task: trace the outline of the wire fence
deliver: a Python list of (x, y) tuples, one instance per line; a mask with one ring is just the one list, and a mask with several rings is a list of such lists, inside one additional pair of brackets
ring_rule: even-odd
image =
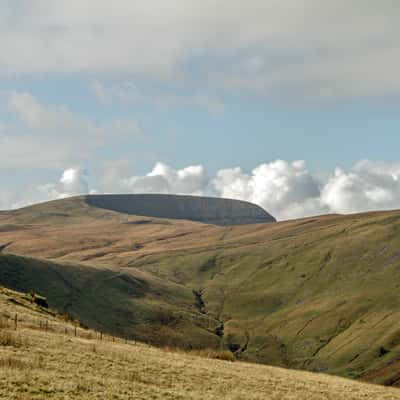
[(24, 314), (18, 314), (4, 313), (0, 315), (0, 330), (4, 329), (17, 331), (18, 330), (27, 329), (38, 330), (48, 332), (90, 340), (103, 340), (115, 342), (126, 342), (124, 343), (132, 342), (136, 344), (135, 340), (124, 338), (118, 336), (107, 334), (102, 331), (98, 331), (82, 327), (77, 323), (69, 323), (60, 321), (53, 318), (39, 318)]

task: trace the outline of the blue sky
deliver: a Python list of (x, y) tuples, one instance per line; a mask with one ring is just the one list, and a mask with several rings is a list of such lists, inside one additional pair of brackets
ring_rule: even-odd
[[(144, 131), (144, 137), (133, 137), (91, 154), (94, 160), (88, 159), (88, 166), (95, 160), (130, 158), (136, 173), (145, 173), (157, 161), (163, 161), (175, 167), (180, 167), (195, 163), (204, 163), (212, 171), (238, 165), (248, 170), (263, 162), (279, 159), (291, 160), (304, 159), (312, 170), (330, 170), (336, 166), (349, 167), (361, 159), (395, 161), (399, 159), (398, 150), (400, 143), (400, 120), (397, 100), (369, 99), (336, 100), (320, 104), (313, 102), (275, 101), (266, 95), (218, 93), (216, 97), (221, 104), (221, 110), (214, 111), (195, 104), (170, 104), (158, 105), (151, 101), (118, 101), (102, 104), (91, 90), (92, 77), (52, 77), (48, 78), (1, 79), (1, 91), (29, 92), (46, 106), (67, 106), (75, 115), (93, 119), (101, 123), (116, 119), (134, 119)], [(193, 96), (193, 92), (171, 88), (167, 93), (161, 84), (160, 92), (169, 95), (188, 97)], [(138, 81), (144, 93), (157, 93), (157, 87)], [(127, 81), (103, 79), (102, 85), (123, 84)], [(2, 114), (2, 120), (7, 121), (13, 118), (7, 112)]]
[(271, 210), (282, 219), (327, 212), (348, 212), (397, 207), (400, 202), (397, 174), (400, 169), (399, 144), (400, 46), (396, 16), (400, 6), (396, 2), (385, 0), (378, 4), (359, 0), (331, 2), (308, 0), (282, 2), (253, 0), (244, 5), (238, 1), (137, 1), (116, 0), (111, 10), (107, 1), (26, 1), (1, 0), (0, 35), (0, 178), (3, 188), (0, 198), (0, 208), (10, 208), (30, 203), (79, 193), (96, 192), (138, 191), (223, 195), (253, 201)]

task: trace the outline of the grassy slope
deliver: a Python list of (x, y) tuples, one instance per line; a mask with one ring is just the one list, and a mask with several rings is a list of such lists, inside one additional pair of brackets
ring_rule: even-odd
[(70, 264), (62, 264), (13, 255), (0, 255), (0, 281), (17, 290), (38, 292), (47, 296), (51, 306), (93, 328), (121, 336), (169, 346), (184, 346), (188, 348), (217, 347), (220, 339), (210, 329), (219, 323), (199, 313), (194, 302), (194, 296), (191, 290), (181, 285), (163, 281), (146, 273), (132, 269), (117, 272), (109, 269)]
[[(143, 335), (163, 343), (173, 337), (173, 344), (220, 345), (215, 329), (219, 325), (224, 326), (223, 346), (239, 349), (238, 354), (243, 359), (277, 365), (314, 370), (367, 379), (382, 383), (398, 385), (397, 360), (400, 349), (399, 295), (400, 277), (400, 212), (392, 212), (347, 216), (329, 216), (276, 224), (223, 228), (187, 222), (137, 218), (87, 207), (78, 199), (43, 205), (0, 216), (0, 244), (12, 242), (7, 252), (51, 259), (53, 263), (70, 263), (63, 270), (95, 271), (91, 279), (98, 281), (97, 274), (126, 274), (145, 281), (149, 289), (144, 296), (138, 297), (114, 284), (115, 279), (103, 280), (101, 294), (89, 296), (84, 288), (76, 299), (74, 312), (82, 314), (84, 322), (99, 327), (95, 322), (105, 324), (109, 330), (118, 329), (123, 333)], [(35, 274), (45, 295), (49, 293), (50, 284)], [(143, 324), (132, 316), (136, 309), (142, 310)], [(116, 321), (114, 317), (122, 306), (128, 313)], [(167, 320), (155, 312), (157, 308), (168, 312)], [(174, 317), (181, 313), (185, 316), (177, 321)], [(92, 287), (92, 281), (88, 279), (86, 287)], [(9, 283), (3, 275), (0, 281)], [(135, 323), (129, 330), (130, 320)], [(113, 307), (105, 308), (109, 301)], [(91, 304), (86, 310), (82, 305)], [(193, 296), (192, 289), (199, 295)]]
[[(225, 237), (224, 244), (210, 252), (208, 249), (196, 254), (157, 255), (159, 263), (143, 264), (143, 268), (156, 274), (167, 276), (179, 276), (179, 282), (192, 284), (202, 290), (207, 312), (225, 321), (225, 342), (238, 344), (247, 350), (241, 355), (247, 359), (286, 366), (331, 372), (349, 376), (361, 377), (369, 370), (380, 369), (392, 360), (396, 360), (400, 350), (399, 297), (400, 275), (400, 235), (400, 215), (395, 213), (346, 217), (336, 217), (302, 221), (290, 224), (283, 224), (248, 235)], [(397, 372), (395, 363), (386, 375), (368, 373), (367, 378), (395, 385)]]
[[(157, 349), (140, 343), (113, 341), (109, 338), (98, 339), (98, 333), (77, 329), (78, 338), (73, 336), (73, 326), (52, 313), (31, 304), (25, 295), (0, 288), (0, 399), (64, 399), (68, 398), (85, 399), (200, 399), (271, 399), (324, 400), (328, 399), (367, 400), (400, 400), (400, 391), (394, 389), (359, 383), (339, 378), (312, 373), (291, 371), (254, 364), (234, 363), (203, 358), (194, 355)], [(14, 331), (12, 322), (6, 322), (16, 314), (20, 317), (18, 329)], [(48, 331), (37, 328), (40, 320), (48, 320)]]

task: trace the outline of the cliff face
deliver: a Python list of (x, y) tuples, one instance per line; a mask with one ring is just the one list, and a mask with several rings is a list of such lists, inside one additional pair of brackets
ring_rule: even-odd
[(160, 218), (179, 219), (183, 219), (218, 225), (237, 225), (272, 222), (276, 219), (260, 207), (251, 203), (242, 201), (226, 199), (205, 197), (151, 194), (122, 194), (120, 195), (94, 195), (86, 196), (85, 200), (88, 205), (96, 207), (115, 211), (127, 214)]

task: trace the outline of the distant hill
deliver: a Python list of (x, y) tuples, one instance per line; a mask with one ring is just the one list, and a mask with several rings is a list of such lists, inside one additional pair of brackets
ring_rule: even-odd
[(184, 220), (131, 215), (91, 206), (84, 197), (51, 202), (0, 214), (0, 245), (7, 245), (0, 256), (0, 284), (23, 291), (34, 290), (47, 297), (51, 306), (80, 320), (90, 327), (159, 345), (178, 346), (187, 349), (212, 347), (230, 350), (239, 359), (292, 368), (331, 373), (400, 387), (400, 234), (400, 211), (394, 211), (344, 216), (332, 215), (283, 222), (233, 226), (221, 226)]
[(165, 195), (161, 194), (121, 194), (119, 195), (94, 195), (86, 196), (85, 200), (89, 205), (131, 215), (146, 216), (151, 217), (173, 219), (182, 219), (218, 225), (238, 225), (271, 222), (275, 222), (275, 218), (273, 217), (260, 207), (251, 203), (242, 201), (228, 199), (193, 196)]

